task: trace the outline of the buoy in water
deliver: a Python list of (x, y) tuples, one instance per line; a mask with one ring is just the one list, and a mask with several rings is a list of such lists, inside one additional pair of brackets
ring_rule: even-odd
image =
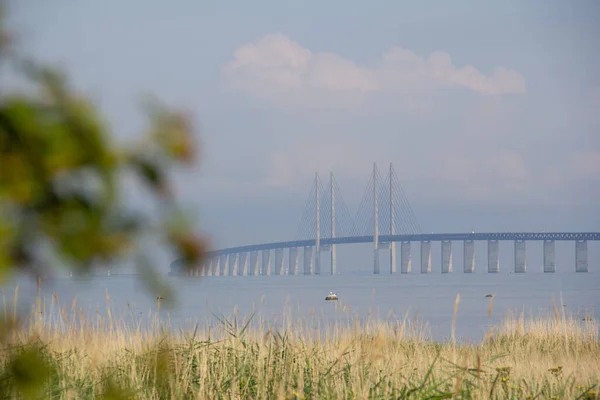
[(325, 300), (329, 301), (332, 300), (338, 300), (338, 296), (332, 292), (329, 292), (331, 293), (327, 296), (326, 296)]

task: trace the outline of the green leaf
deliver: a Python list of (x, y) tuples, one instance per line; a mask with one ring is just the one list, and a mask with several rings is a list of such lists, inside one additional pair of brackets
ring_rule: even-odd
[(13, 383), (15, 388), (18, 392), (22, 393), (25, 398), (36, 398), (44, 387), (52, 371), (52, 369), (41, 353), (40, 349), (34, 346), (27, 346), (26, 348), (15, 355), (9, 363), (8, 369), (9, 375)]

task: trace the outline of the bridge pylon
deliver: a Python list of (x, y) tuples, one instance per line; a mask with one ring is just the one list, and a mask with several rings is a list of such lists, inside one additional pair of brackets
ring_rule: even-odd
[(315, 173), (315, 229), (316, 233), (315, 246), (315, 274), (318, 275), (320, 274), (320, 263), (321, 259), (320, 255), (321, 249), (321, 245), (320, 240), (321, 236), (320, 207), (320, 182), (318, 173)]
[[(337, 274), (337, 261), (336, 242), (329, 240), (327, 245), (323, 245), (323, 239), (333, 239), (337, 237), (356, 236), (372, 236), (373, 244), (373, 270), (375, 274), (380, 274), (379, 249), (390, 249), (390, 274), (396, 273), (396, 247), (394, 242), (387, 239), (384, 243), (380, 239), (381, 235), (388, 236), (402, 234), (418, 234), (420, 230), (414, 214), (402, 189), (395, 171), (391, 162), (386, 176), (383, 179), (375, 162), (369, 182), (355, 218), (351, 217), (341, 195), (333, 173), (331, 172), (327, 190), (323, 186), (318, 173), (316, 173), (296, 237), (297, 240), (314, 240), (314, 251), (310, 252), (313, 261), (304, 264), (310, 266), (309, 274), (320, 274), (322, 270), (321, 252), (330, 251), (330, 274)], [(304, 252), (305, 256), (310, 253)]]
[(328, 184), (324, 186), (318, 173), (316, 173), (296, 236), (296, 240), (315, 240), (311, 250), (305, 249), (303, 257), (311, 257), (310, 263), (307, 259), (304, 263), (306, 267), (305, 274), (319, 274), (323, 272), (321, 254), (323, 252), (330, 252), (330, 273), (333, 275), (337, 273), (337, 255), (335, 242), (323, 245), (323, 239), (332, 239), (338, 236), (349, 236), (352, 225), (352, 219), (341, 194), (333, 172), (329, 172), (330, 178)]
[(390, 240), (382, 241), (381, 236), (389, 236), (401, 234), (416, 234), (421, 231), (400, 184), (392, 163), (390, 163), (388, 172), (384, 179), (381, 176), (375, 162), (372, 173), (366, 191), (355, 218), (355, 224), (352, 231), (354, 236), (372, 236), (374, 245), (373, 262), (373, 274), (380, 274), (380, 265), (379, 249), (389, 249), (390, 255), (390, 261), (389, 270), (391, 275), (396, 272), (396, 249), (395, 242)]

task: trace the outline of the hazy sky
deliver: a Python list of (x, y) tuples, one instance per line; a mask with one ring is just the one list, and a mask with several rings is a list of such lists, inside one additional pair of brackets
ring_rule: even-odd
[(600, 3), (593, 1), (404, 2), (400, 1), (257, 1), (57, 0), (53, 1), (9, 0), (10, 19), (23, 51), (67, 68), (76, 85), (97, 101), (119, 137), (130, 140), (143, 127), (138, 96), (149, 92), (191, 112), (199, 125), (205, 160), (194, 171), (178, 175), (180, 193), (218, 245), (240, 245), (266, 240), (293, 239), (315, 171), (325, 179), (331, 169), (336, 173), (344, 197), (354, 212), (364, 191), (374, 161), (383, 169), (392, 161), (422, 226), (426, 231), (571, 230), (600, 230), (600, 36)]

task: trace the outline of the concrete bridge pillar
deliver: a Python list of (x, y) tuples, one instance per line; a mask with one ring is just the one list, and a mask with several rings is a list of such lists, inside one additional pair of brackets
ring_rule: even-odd
[(298, 273), (298, 248), (294, 247), (289, 249), (289, 259), (288, 274), (291, 275), (297, 275)]
[(212, 276), (213, 274), (213, 269), (212, 271), (213, 265), (213, 263), (212, 258), (208, 260), (207, 259), (206, 270), (206, 276)]
[(216, 256), (214, 260), (213, 266), (214, 268), (213, 275), (216, 276), (221, 276), (221, 256)]
[(275, 274), (278, 275), (285, 275), (284, 258), (284, 249), (276, 249), (275, 252)]
[(552, 273), (556, 272), (555, 259), (555, 244), (554, 240), (545, 240), (543, 243), (543, 268), (545, 273)]
[(409, 241), (407, 242), (401, 242), (401, 272), (402, 274), (406, 274), (411, 272), (411, 242)]
[(378, 247), (373, 249), (374, 253), (374, 266), (373, 273), (376, 274), (380, 274), (379, 252), (379, 244)]
[(263, 250), (262, 253), (262, 275), (267, 276), (271, 275), (271, 254), (270, 250)]
[(207, 262), (208, 261), (204, 260), (201, 265), (200, 270), (200, 276), (203, 277), (206, 275)]
[(488, 240), (488, 273), (499, 273), (499, 244), (498, 240)]
[(448, 273), (452, 272), (452, 241), (441, 241), (441, 264), (442, 262), (441, 269), (441, 273)]
[(321, 246), (319, 246), (319, 249), (315, 248), (314, 255), (314, 264), (313, 262), (314, 268), (312, 268), (312, 269), (315, 275), (320, 275), (321, 269)]
[(238, 271), (240, 276), (246, 276), (248, 275), (249, 259), (249, 252), (245, 252), (240, 254), (239, 267), (240, 268)]
[(313, 256), (312, 258), (313, 251), (313, 247), (311, 246), (307, 246), (305, 247), (304, 248), (304, 255), (303, 259), (304, 267), (304, 274), (306, 275), (310, 275), (312, 274), (313, 264)]
[(473, 240), (465, 240), (463, 244), (464, 263), (464, 267), (463, 269), (464, 273), (473, 273), (475, 269), (475, 244)]
[(421, 241), (421, 273), (430, 273), (431, 271), (431, 242), (429, 241)]
[(231, 270), (231, 275), (234, 276), (239, 276), (239, 267), (240, 253), (236, 253), (233, 258), (233, 264)]
[(224, 257), (223, 255), (221, 262), (222, 270), (221, 275), (224, 276), (229, 276), (230, 272), (230, 255), (225, 255)]
[(515, 240), (514, 244), (515, 262), (515, 273), (526, 273), (526, 242), (523, 240)]
[(260, 274), (260, 270), (259, 255), (258, 251), (252, 251), (250, 255), (250, 274), (254, 276), (259, 276)]
[(576, 272), (588, 272), (588, 259), (587, 240), (579, 240), (575, 242), (575, 256)]
[(390, 274), (395, 274), (396, 272), (396, 249), (395, 242), (391, 241), (389, 245), (390, 245)]
[(337, 245), (333, 244), (330, 247), (330, 258), (331, 270), (330, 268), (331, 275), (335, 275), (337, 272), (337, 257), (336, 246)]

